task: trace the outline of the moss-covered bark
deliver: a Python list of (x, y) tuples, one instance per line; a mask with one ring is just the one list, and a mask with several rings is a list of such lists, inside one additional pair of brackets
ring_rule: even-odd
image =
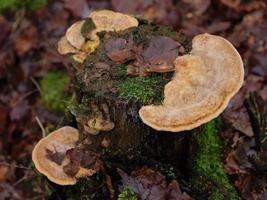
[(236, 200), (240, 199), (231, 183), (230, 184), (229, 178), (224, 170), (222, 159), (222, 148), (223, 144), (218, 135), (220, 128), (220, 123), (218, 119), (210, 122), (204, 125), (198, 129), (194, 131), (192, 141), (193, 149), (191, 157), (193, 162), (191, 167), (193, 176), (192, 180), (192, 184), (201, 199), (216, 200), (222, 200), (227, 199), (232, 200)]

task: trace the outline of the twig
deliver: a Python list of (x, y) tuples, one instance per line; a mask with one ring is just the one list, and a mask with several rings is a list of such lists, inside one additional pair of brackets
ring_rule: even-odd
[(15, 21), (12, 26), (12, 32), (15, 32), (18, 28), (25, 17), (26, 11), (24, 7), (23, 9), (22, 9), (17, 12), (16, 13), (16, 17)]
[(30, 77), (31, 80), (40, 93), (41, 93), (41, 89), (37, 81), (32, 77)]
[(38, 124), (42, 131), (42, 136), (43, 138), (46, 137), (46, 132), (38, 116), (35, 117), (35, 118)]
[(28, 175), (28, 173), (24, 173), (26, 174), (12, 185), (15, 187), (16, 186), (22, 182), (27, 179)]
[(12, 164), (4, 162), (0, 162), (0, 165), (7, 166), (9, 166), (22, 169), (28, 170), (32, 170), (32, 168), (18, 165), (14, 164)]
[(33, 90), (28, 92), (24, 95), (17, 101), (15, 102), (13, 106), (15, 106), (22, 101), (34, 93), (38, 91), (39, 90), (35, 89)]

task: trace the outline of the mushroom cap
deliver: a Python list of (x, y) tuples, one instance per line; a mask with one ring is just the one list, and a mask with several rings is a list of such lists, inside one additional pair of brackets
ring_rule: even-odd
[(63, 162), (59, 165), (52, 161), (47, 158), (47, 149), (52, 150), (56, 150), (57, 152), (64, 153), (68, 150), (75, 147), (76, 143), (79, 138), (79, 134), (77, 129), (67, 126), (65, 126), (51, 133), (46, 137), (40, 140), (35, 147), (32, 153), (32, 159), (38, 171), (46, 176), (51, 181), (60, 185), (72, 185), (76, 183), (75, 177), (71, 177), (66, 174), (63, 170), (63, 166), (68, 163), (68, 159), (64, 158)]
[(244, 77), (244, 71), (242, 59), (236, 49), (225, 39), (221, 37), (208, 34), (201, 34), (193, 38), (192, 45), (192, 50), (189, 55), (178, 57), (174, 62), (176, 70), (173, 80), (166, 84), (164, 91), (164, 98), (163, 105), (158, 106), (154, 105), (143, 106), (139, 111), (139, 115), (144, 123), (157, 130), (176, 132), (193, 129), (217, 117), (227, 106), (230, 100), (238, 91), (242, 85)]
[(85, 39), (82, 34), (81, 31), (82, 28), (84, 23), (85, 23), (85, 20), (80, 20), (75, 23), (68, 28), (66, 34), (67, 41), (74, 47), (80, 50), (85, 42)]
[(94, 11), (88, 16), (91, 17), (96, 27), (97, 28), (93, 31), (92, 31), (90, 36), (92, 40), (98, 40), (98, 38), (96, 34), (97, 32), (106, 31), (121, 31), (131, 27), (135, 27), (138, 26), (138, 20), (132, 16), (109, 10), (102, 10), (98, 11)]

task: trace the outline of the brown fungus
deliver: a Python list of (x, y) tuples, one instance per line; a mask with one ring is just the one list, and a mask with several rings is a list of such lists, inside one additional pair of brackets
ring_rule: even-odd
[[(76, 164), (75, 167), (70, 159), (66, 155), (67, 151), (74, 148), (79, 138), (79, 134), (77, 129), (67, 126), (65, 126), (51, 133), (47, 136), (39, 141), (35, 147), (32, 153), (32, 159), (34, 163), (37, 170), (41, 173), (45, 175), (51, 181), (57, 184), (62, 185), (72, 185), (76, 183), (76, 178), (83, 176), (90, 176), (94, 174), (95, 170), (91, 169), (87, 169)], [(68, 167), (75, 173), (66, 173)]]
[(172, 80), (165, 86), (164, 93), (164, 104), (159, 106), (153, 105), (144, 106), (139, 110), (139, 114), (144, 123), (157, 130), (176, 132), (193, 129), (217, 117), (227, 106), (230, 100), (238, 91), (242, 85), (244, 77), (244, 72), (242, 59), (237, 51), (230, 42), (221, 37), (208, 34), (200, 34), (193, 39), (192, 44), (192, 50), (189, 55), (178, 57), (175, 61), (176, 72)]

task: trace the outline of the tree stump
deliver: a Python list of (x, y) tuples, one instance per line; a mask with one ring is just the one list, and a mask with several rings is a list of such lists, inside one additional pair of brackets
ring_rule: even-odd
[[(106, 176), (106, 169), (111, 176), (112, 180), (120, 180), (114, 170), (121, 168), (130, 172), (138, 167), (144, 166), (155, 167), (171, 166), (177, 172), (184, 175), (189, 184), (192, 183), (197, 186), (192, 186), (191, 191), (195, 191), (198, 197), (202, 195), (201, 199), (206, 199), (211, 196), (211, 199), (219, 199), (223, 196), (227, 199), (238, 199), (234, 189), (231, 185), (220, 161), (220, 144), (215, 120), (202, 128), (198, 128), (193, 131), (195, 135), (191, 138), (191, 131), (177, 133), (171, 132), (158, 131), (146, 125), (139, 116), (139, 111), (142, 106), (153, 104), (162, 104), (164, 87), (172, 79), (174, 72), (173, 61), (179, 56), (190, 53), (191, 47), (191, 39), (168, 28), (155, 25), (139, 19), (129, 19), (129, 16), (125, 16), (134, 26), (121, 29), (114, 24), (121, 23), (124, 27), (123, 18), (116, 19), (115, 14), (111, 11), (98, 11), (105, 14), (104, 18), (94, 18), (94, 12), (89, 19), (75, 23), (61, 40), (59, 50), (63, 54), (72, 53), (73, 63), (71, 70), (73, 74), (73, 80), (76, 97), (71, 113), (75, 116), (79, 134), (79, 141), (76, 147), (101, 154), (101, 170)], [(111, 20), (115, 27), (102, 25), (98, 20), (109, 21), (108, 14), (115, 18), (115, 22)], [(101, 178), (98, 173), (95, 177), (98, 187)], [(199, 125), (219, 116), (215, 114), (203, 123), (195, 123)], [(198, 73), (192, 73), (191, 81), (198, 76)], [(208, 101), (205, 105), (213, 105), (212, 101)], [(204, 137), (196, 137), (200, 131)], [(171, 178), (177, 179), (182, 178), (175, 175)], [(229, 49), (228, 41), (223, 41)], [(109, 195), (114, 197), (110, 188)], [(221, 112), (225, 108), (219, 106)], [(176, 102), (175, 96), (171, 101)], [(231, 48), (236, 55), (234, 47)], [(196, 54), (194, 58), (200, 58)], [(240, 67), (242, 63), (238, 59)], [(194, 122), (200, 122), (196, 118)], [(191, 165), (187, 170), (187, 164)], [(203, 178), (199, 181), (198, 176)], [(184, 88), (180, 87), (178, 92)], [(191, 126), (191, 129), (198, 126)], [(187, 96), (187, 100), (192, 99)], [(214, 182), (216, 186), (211, 186)], [(183, 75), (187, 74), (186, 70)], [(100, 194), (105, 195), (105, 192)]]
[[(166, 27), (160, 27), (143, 21), (139, 21), (139, 26), (122, 31), (118, 33), (112, 32), (103, 32), (99, 33), (101, 42), (98, 48), (94, 52), (87, 56), (86, 61), (82, 64), (74, 62), (73, 67), (76, 97), (77, 102), (74, 111), (80, 133), (80, 143), (93, 151), (103, 153), (109, 157), (118, 157), (136, 161), (142, 159), (146, 165), (151, 160), (158, 162), (166, 162), (178, 167), (182, 163), (187, 151), (185, 132), (178, 133), (159, 131), (153, 129), (143, 123), (140, 118), (138, 112), (142, 105), (150, 104), (152, 103), (156, 104), (161, 102), (163, 98), (163, 90), (166, 83), (172, 79), (173, 72), (161, 73), (152, 72), (148, 74), (134, 75), (129, 74), (129, 66), (131, 61), (122, 63), (114, 62), (108, 55), (107, 45), (112, 41), (123, 38), (128, 44), (132, 43), (140, 45), (136, 47), (135, 51), (141, 51), (145, 48), (149, 48), (149, 42), (154, 38), (158, 36), (162, 36), (166, 37), (180, 45), (179, 55), (190, 51), (190, 40), (184, 36)], [(101, 131), (94, 130), (94, 126), (103, 126)], [(107, 131), (104, 130), (110, 126), (114, 127)], [(116, 49), (116, 44), (112, 44)], [(119, 55), (113, 55), (118, 57)]]

